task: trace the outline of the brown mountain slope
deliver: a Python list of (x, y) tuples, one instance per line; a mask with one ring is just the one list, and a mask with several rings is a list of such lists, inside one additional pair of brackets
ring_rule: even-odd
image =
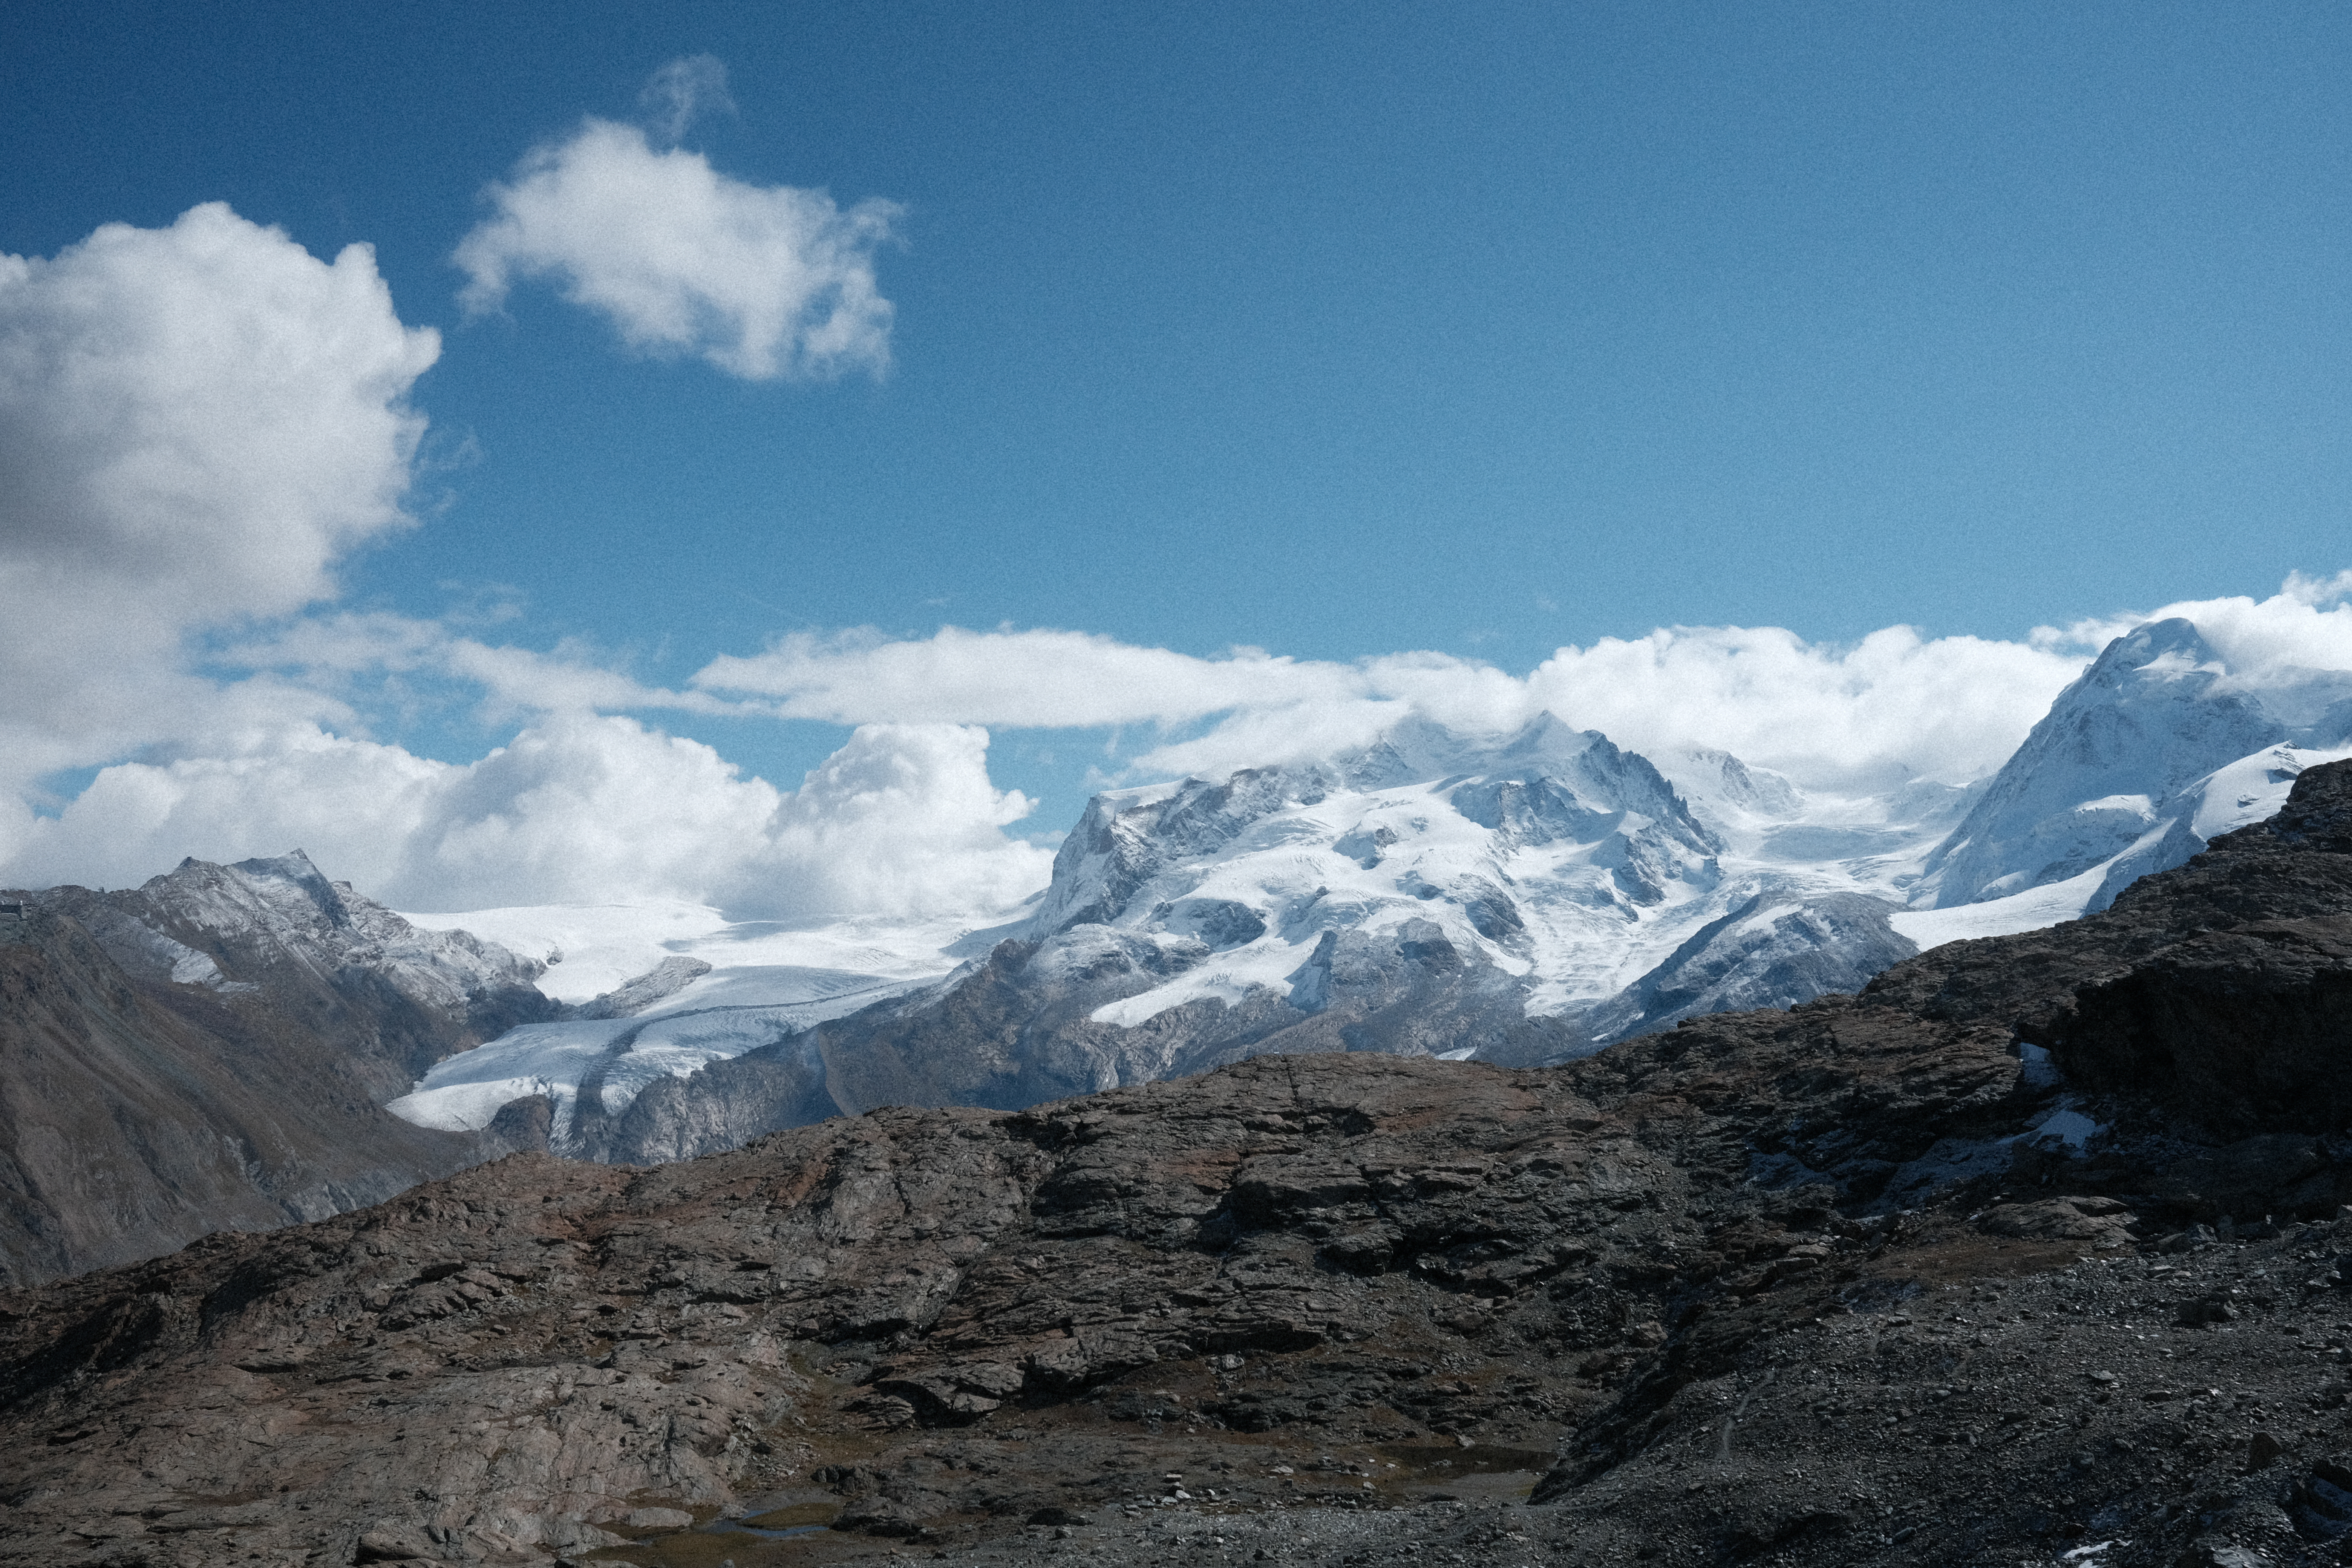
[(878, 1110), (649, 1172), (515, 1156), (354, 1214), (0, 1298), (0, 1562), (182, 1563), (406, 1561), (766, 1565), (925, 1552), (987, 1561), (1984, 1563), (2333, 1562), (2352, 1519), (2352, 1261), (2327, 1027), (2352, 902), (2352, 764), (2306, 773), (2287, 811), (2075, 926), (1923, 954), (1855, 996), (1691, 1024), (1559, 1069), (1516, 1071), (1375, 1055), (1263, 1058), (1208, 1075), (1016, 1112)]
[(27, 897), (28, 913), (0, 939), (0, 1282), (21, 1284), (154, 1256), (216, 1228), (259, 1229), (359, 1207), (512, 1146), (503, 1127), (488, 1138), (419, 1130), (380, 1110), (376, 1102), (405, 1089), (417, 1068), (552, 1005), (509, 970), (514, 961), (459, 947), (460, 975), (488, 977), (469, 995), (396, 947), (384, 958), (387, 916), (327, 884), (297, 855), (270, 868), (294, 864), (316, 888), (277, 878), (318, 931), (236, 906), (256, 879), (194, 861), (143, 888), (102, 894), (71, 887)]

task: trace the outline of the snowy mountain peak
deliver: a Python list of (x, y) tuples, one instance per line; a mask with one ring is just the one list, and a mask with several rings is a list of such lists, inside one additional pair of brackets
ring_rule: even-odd
[[(1607, 872), (1612, 901), (1642, 906), (1667, 899), (1667, 884), (1698, 875), (1721, 845), (1654, 765), (1594, 731), (1576, 731), (1548, 713), (1506, 738), (1477, 738), (1415, 716), (1364, 745), (1321, 761), (1097, 795), (1057, 855), (1053, 882), (1030, 929), (1043, 937), (1085, 923), (1126, 924), (1144, 889), (1156, 888), (1153, 902), (1181, 928), (1206, 917), (1222, 931), (1265, 925), (1276, 917), (1261, 887), (1213, 901), (1247, 912), (1202, 917), (1186, 884), (1207, 863), (1269, 852), (1290, 857), (1309, 846), (1391, 882), (1388, 890), (1417, 902), (1436, 896), (1423, 866), (1434, 821), (1483, 829), (1475, 847), (1488, 858), (1554, 847)], [(1469, 900), (1502, 926), (1517, 928), (1483, 888), (1502, 868), (1456, 866), (1444, 855), (1448, 877), (1475, 876), (1483, 885)]]
[(1922, 900), (1941, 909), (2007, 898), (2102, 871), (2087, 908), (2103, 908), (2132, 878), (2183, 860), (2203, 845), (2194, 825), (2215, 815), (2204, 797), (2217, 771), (2287, 741), (2297, 732), (2279, 710), (2305, 709), (2324, 712), (2352, 691), (2352, 680), (2341, 673), (2313, 671), (2305, 679), (2256, 690), (2242, 683), (2194, 623), (2174, 618), (2141, 626), (2111, 642), (2085, 673), (2064, 691), (1927, 865)]
[(1414, 714), (1389, 727), (1367, 745), (1339, 753), (1328, 764), (1351, 788), (1372, 789), (1433, 779), (1464, 771), (1483, 752), (1477, 741), (1427, 718)]
[(1097, 795), (1057, 857), (1054, 882), (1029, 930), (1045, 946), (1032, 962), (1040, 973), (1059, 971), (1058, 949), (1098, 946), (1101, 927), (1153, 947), (1149, 964), (1129, 956), (1129, 993), (1096, 1010), (1098, 1021), (1130, 1026), (1185, 1003), (1278, 995), (1304, 1013), (1342, 1006), (1376, 1009), (1403, 996), (1478, 994), (1517, 1018), (1607, 996), (1644, 966), (1633, 955), (1673, 949), (1683, 921), (1670, 913), (1708, 898), (1719, 879), (1720, 839), (1648, 760), (1547, 713), (1512, 734), (1478, 736), (1414, 718), (1365, 745), (1319, 761)]
[[(141, 891), (169, 902), (187, 915), (214, 929), (230, 931), (256, 924), (292, 942), (296, 952), (316, 946), (315, 933), (321, 931), (352, 931), (362, 917), (345, 898), (359, 901), (348, 883), (334, 884), (299, 847), (285, 856), (249, 858), (225, 867), (187, 857), (172, 873), (149, 879)], [(296, 932), (310, 933), (310, 940), (296, 939)]]
[(2225, 672), (2225, 664), (2193, 622), (2181, 616), (2147, 623), (2112, 640), (2078, 682), (2094, 688), (2118, 689), (2131, 677), (2143, 671), (2164, 679), (2200, 678), (2200, 688)]

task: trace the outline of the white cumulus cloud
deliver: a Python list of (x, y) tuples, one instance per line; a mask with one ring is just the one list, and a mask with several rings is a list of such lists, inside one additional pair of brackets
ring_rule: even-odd
[(569, 139), (539, 148), (525, 157), (509, 180), (488, 188), (492, 215), (464, 237), (453, 258), (470, 279), (460, 297), (469, 312), (497, 310), (517, 279), (551, 278), (566, 300), (606, 316), (630, 347), (651, 353), (694, 353), (739, 378), (822, 377), (887, 368), (893, 307), (877, 289), (873, 254), (891, 236), (898, 206), (872, 198), (844, 210), (823, 190), (750, 184), (718, 173), (699, 152), (655, 149), (639, 128), (591, 118)]
[(341, 737), (308, 726), (283, 728), (257, 737), (251, 750), (105, 767), (56, 817), (28, 818), (19, 824), (0, 876), (10, 886), (38, 887), (69, 881), (96, 886), (133, 885), (171, 868), (185, 856), (221, 862), (307, 847), (329, 876), (371, 889), (391, 884), (435, 800), (450, 788), (451, 765), (416, 757), (396, 746)]
[[(1003, 831), (1031, 803), (989, 782), (985, 730), (941, 723), (864, 727), (797, 791), (744, 775), (706, 745), (651, 730), (625, 711), (737, 712), (738, 700), (646, 687), (591, 648), (506, 647), (431, 620), (332, 609), (337, 563), (358, 544), (399, 528), (425, 422), (406, 398), (440, 348), (433, 331), (404, 327), (364, 245), (322, 263), (286, 236), (209, 204), (160, 230), (110, 225), (53, 258), (0, 257), (0, 883), (134, 883), (190, 856), (226, 860), (307, 847), (331, 874), (415, 909), (677, 896), (780, 917), (995, 910), (1044, 881), (1047, 854)], [(802, 298), (747, 305), (735, 349), (743, 370), (877, 361), (888, 311), (824, 257), (877, 232), (883, 214), (836, 216), (821, 197), (735, 187), (702, 169), (702, 186), (757, 250), (783, 245)], [(481, 711), (520, 724), (509, 743), (469, 763), (438, 762), (360, 734), (359, 712), (418, 675), (478, 692)], [(96, 765), (96, 776), (52, 816), (37, 813), (44, 775)], [(691, 163), (648, 154), (656, 187)], [(670, 84), (689, 99), (714, 87), (708, 74)]]
[(285, 236), (209, 203), (160, 230), (110, 224), (53, 258), (0, 257), (0, 783), (12, 784), (210, 723), (238, 728), (332, 711), (318, 696), (267, 684), (226, 698), (185, 673), (182, 639), (194, 628), (287, 613), (331, 592), (334, 561), (359, 542), (397, 527), (423, 420), (404, 401), (414, 381), (438, 355), (437, 334), (401, 324), (367, 246), (352, 245), (324, 264)]
[(998, 791), (985, 765), (990, 735), (977, 725), (862, 725), (841, 750), (808, 775), (798, 792), (783, 800), (770, 826), (760, 861), (745, 868), (728, 907), (749, 911), (866, 911), (902, 915), (1004, 909), (1046, 884), (1053, 852), (1005, 836), (1003, 828), (1028, 816), (1034, 805), (1016, 791)]

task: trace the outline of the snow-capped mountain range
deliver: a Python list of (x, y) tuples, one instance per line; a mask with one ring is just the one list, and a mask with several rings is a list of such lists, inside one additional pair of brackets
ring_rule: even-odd
[(2247, 687), (2186, 620), (2148, 624), (2111, 644), (1993, 777), (1962, 788), (1923, 780), (1875, 796), (1816, 794), (1718, 751), (1642, 756), (1546, 713), (1513, 734), (1471, 735), (1412, 718), (1367, 745), (1318, 759), (1100, 794), (1062, 845), (1048, 888), (993, 928), (866, 921), (808, 929), (733, 921), (697, 905), (611, 905), (395, 916), (294, 856), (219, 868), (192, 862), (132, 896), (53, 889), (42, 904), (79, 919), (124, 968), (152, 980), (230, 992), (272, 975), (308, 995), (323, 1028), (359, 987), (391, 1005), (364, 1064), (394, 1113), (424, 1128), (478, 1131), (517, 1102), (542, 1099), (555, 1147), (610, 1158), (674, 1157), (802, 1120), (895, 1101), (1013, 1105), (1193, 1071), (1263, 1050), (1381, 1049), (1523, 1063), (1564, 1058), (1698, 1013), (1786, 1005), (1860, 984), (1924, 945), (2051, 924), (2104, 906), (2134, 877), (2183, 862), (2214, 835), (2272, 814), (2302, 767), (2352, 752), (2352, 673), (2313, 671)]
[[(1858, 984), (1891, 962), (1947, 940), (2036, 928), (2104, 907), (2133, 878), (2184, 861), (2214, 835), (2272, 814), (2301, 768), (2352, 751), (2352, 673), (2324, 671), (2244, 687), (2187, 620), (2146, 625), (2110, 645), (1993, 777), (1962, 788), (1923, 780), (1875, 796), (1815, 794), (1717, 751), (1643, 757), (1546, 714), (1514, 734), (1476, 736), (1410, 719), (1365, 747), (1320, 759), (1097, 795), (1059, 850), (1051, 884), (1009, 923), (980, 931), (869, 924), (807, 931), (737, 924), (694, 906), (491, 911), (410, 917), (415, 926), (468, 930), (553, 965), (541, 984), (575, 1010), (437, 1065), (391, 1109), (426, 1126), (478, 1129), (519, 1095), (548, 1096), (558, 1132), (584, 1152), (593, 1120), (608, 1158), (673, 1154), (744, 1132), (741, 1115), (703, 1101), (748, 1092), (750, 1064), (730, 1076), (704, 1070), (751, 1052), (791, 1082), (761, 1089), (766, 1115), (814, 1116), (901, 1099), (1013, 1104), (1193, 1070), (1264, 1049), (1379, 1048), (1515, 1061), (1557, 1059), (1698, 1013), (1787, 1004)], [(658, 1084), (660, 1101), (625, 1131), (638, 1096)], [(592, 1003), (640, 973), (635, 1000)]]
[(1530, 1064), (1568, 1058), (1700, 1013), (1782, 1005), (1860, 984), (1924, 946), (2052, 924), (2105, 906), (2134, 878), (2185, 861), (2215, 836), (2273, 814), (2301, 770), (2352, 752), (2352, 671), (2231, 671), (2190, 623), (2167, 620), (2115, 640), (1990, 779), (1843, 795), (1808, 789), (1718, 751), (1641, 755), (1548, 714), (1509, 734), (1469, 734), (1415, 719), (1341, 753), (1101, 794), (1063, 843), (1049, 886), (990, 926), (865, 921), (793, 929), (682, 903), (490, 910), (402, 917), (323, 874), (299, 853), (222, 866), (192, 860), (137, 889), (27, 892), (0, 953), (26, 1005), (0, 1017), (0, 1167), (16, 1170), (0, 1234), (0, 1279), (29, 1279), (147, 1254), (220, 1224), (268, 1225), (367, 1203), (425, 1177), (522, 1147), (638, 1163), (728, 1149), (772, 1130), (893, 1103), (1010, 1108), (1181, 1075), (1263, 1052), (1384, 1051)]
[(1547, 714), (1508, 734), (1469, 734), (1415, 719), (1337, 754), (1101, 794), (1063, 843), (1049, 886), (991, 926), (866, 921), (787, 928), (681, 903), (394, 913), (294, 854), (222, 866), (192, 860), (137, 889), (32, 891), (0, 941), (0, 963), (26, 1005), (0, 1016), (1, 1185), (0, 1279), (31, 1279), (145, 1255), (220, 1224), (269, 1225), (372, 1202), (420, 1179), (523, 1147), (640, 1163), (728, 1149), (772, 1130), (894, 1103), (1013, 1109), (1272, 1052), (1381, 1051), (1529, 1064), (1564, 1059), (1703, 1013), (1783, 1005), (1860, 984), (1921, 947), (2052, 924), (2105, 906), (2133, 879), (2185, 861), (2217, 835), (2273, 815), (2303, 769), (2352, 752), (2352, 671), (2232, 671), (2190, 623), (2167, 620), (2116, 639), (1990, 779), (1842, 795), (1806, 788), (1718, 751), (1641, 755)]

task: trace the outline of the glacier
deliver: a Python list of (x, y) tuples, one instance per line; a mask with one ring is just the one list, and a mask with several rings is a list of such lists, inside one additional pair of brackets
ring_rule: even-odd
[[(772, 921), (735, 921), (708, 906), (672, 900), (634, 904), (519, 907), (459, 913), (410, 913), (403, 918), (422, 931), (467, 931), (547, 965), (540, 987), (566, 1006), (567, 1017), (520, 1026), (496, 1040), (438, 1063), (385, 1109), (415, 1124), (447, 1131), (481, 1131), (510, 1101), (540, 1094), (551, 1100), (560, 1139), (576, 1120), (576, 1100), (584, 1084), (604, 1112), (620, 1113), (649, 1084), (661, 1077), (682, 1077), (884, 999), (952, 968), (950, 953), (970, 930), (955, 922), (847, 921), (804, 929)], [(647, 984), (658, 975), (676, 983)]]

